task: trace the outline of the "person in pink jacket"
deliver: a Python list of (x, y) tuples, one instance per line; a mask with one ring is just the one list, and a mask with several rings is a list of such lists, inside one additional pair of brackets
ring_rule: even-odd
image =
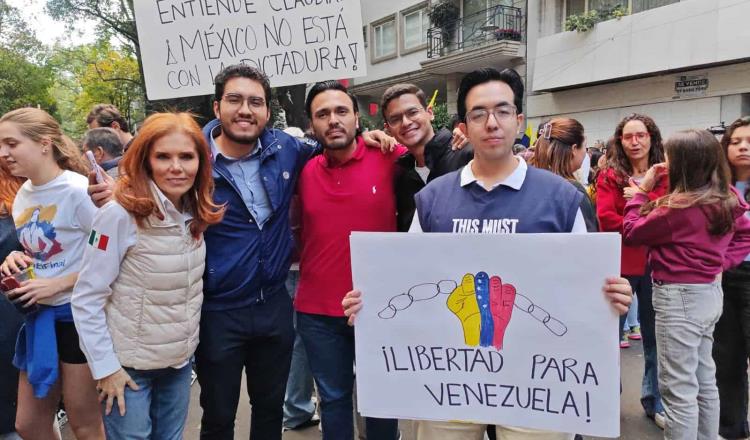
[[(640, 183), (629, 183), (637, 192), (624, 208), (623, 235), (625, 245), (647, 245), (653, 280), (653, 303), (655, 312), (659, 378), (659, 386), (666, 415), (665, 439), (717, 439), (719, 426), (719, 398), (715, 376), (716, 370), (712, 355), (714, 326), (721, 315), (723, 294), (720, 274), (725, 270), (740, 264), (750, 251), (750, 221), (744, 214), (749, 206), (732, 186), (729, 168), (723, 149), (713, 135), (703, 130), (687, 130), (675, 134), (666, 143), (666, 163), (653, 165)], [(669, 172), (670, 192), (666, 195), (650, 202), (648, 195), (655, 184), (658, 173), (665, 168)]]

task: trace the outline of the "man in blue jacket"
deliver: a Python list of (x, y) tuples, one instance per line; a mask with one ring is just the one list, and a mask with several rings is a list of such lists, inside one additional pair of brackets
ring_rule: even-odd
[[(234, 439), (234, 423), (241, 385), (242, 369), (246, 372), (248, 394), (252, 405), (250, 436), (254, 439), (281, 439), (282, 410), (294, 339), (292, 302), (284, 287), (290, 264), (292, 241), (289, 219), (289, 207), (299, 173), (308, 159), (320, 150), (316, 142), (307, 140), (299, 140), (281, 131), (265, 127), (270, 117), (271, 90), (268, 79), (262, 72), (245, 65), (233, 65), (222, 70), (215, 79), (214, 111), (217, 118), (203, 129), (214, 160), (215, 202), (227, 205), (223, 222), (209, 228), (204, 235), (207, 248), (203, 313), (196, 361), (203, 413), (201, 431), (201, 439)], [(375, 136), (370, 135), (370, 146), (376, 146)]]
[[(201, 439), (234, 439), (234, 424), (241, 386), (242, 371), (245, 370), (251, 409), (250, 438), (268, 440), (281, 439), (284, 398), (294, 339), (292, 302), (284, 287), (290, 264), (292, 237), (289, 221), (289, 207), (299, 173), (309, 158), (321, 151), (318, 144), (309, 140), (299, 140), (281, 131), (266, 127), (270, 117), (271, 88), (268, 79), (261, 71), (245, 65), (235, 65), (224, 68), (216, 77), (214, 111), (217, 119), (204, 126), (204, 134), (211, 150), (215, 185), (214, 202), (227, 206), (223, 221), (204, 232), (207, 252), (204, 279), (204, 301), (201, 320), (200, 343), (196, 352), (196, 365), (201, 390), (200, 403), (203, 409)], [(114, 182), (108, 175), (101, 184), (94, 183), (96, 174), (91, 172), (89, 194), (96, 205), (101, 206), (111, 199)], [(368, 146), (390, 148), (393, 141), (380, 131), (363, 134)]]

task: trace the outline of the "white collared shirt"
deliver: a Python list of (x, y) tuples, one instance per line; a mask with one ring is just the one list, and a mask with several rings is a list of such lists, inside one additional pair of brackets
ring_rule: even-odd
[[(467, 165), (463, 167), (460, 173), (460, 185), (463, 187), (475, 182), (488, 192), (501, 185), (511, 188), (517, 191), (521, 189), (526, 177), (528, 166), (524, 160), (519, 157), (515, 157), (517, 165), (513, 172), (503, 180), (494, 184), (491, 188), (487, 188), (485, 184), (474, 175), (472, 168), (473, 158)], [(587, 233), (585, 222), (581, 209), (578, 208), (571, 233)], [(408, 232), (413, 233), (419, 233), (423, 232), (419, 220), (418, 212), (415, 209), (415, 213), (412, 223)]]
[[(121, 263), (129, 249), (137, 243), (138, 227), (134, 217), (114, 200), (101, 207), (96, 213), (93, 220), (92, 235), (99, 234), (107, 239), (105, 249), (97, 248), (90, 244), (86, 246), (83, 256), (83, 265), (74, 289), (71, 302), (81, 348), (87, 359), (94, 379), (101, 379), (118, 371), (121, 367), (114, 350), (112, 338), (107, 325), (104, 309), (109, 297), (112, 293), (111, 286), (119, 275)], [(180, 213), (152, 181), (152, 187), (168, 214), (176, 219), (182, 219), (185, 229), (192, 216), (188, 213)], [(185, 362), (172, 368), (184, 367)]]

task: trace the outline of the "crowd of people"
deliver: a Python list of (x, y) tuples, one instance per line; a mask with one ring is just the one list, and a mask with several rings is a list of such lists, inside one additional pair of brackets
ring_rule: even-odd
[[(0, 250), (3, 297), (0, 301), (0, 439), (60, 439), (55, 416), (62, 399), (73, 432), (77, 439), (182, 439), (185, 430), (193, 368), (200, 386), (201, 439), (233, 439), (243, 371), (251, 406), (250, 437), (256, 439), (281, 439), (282, 431), (320, 425), (324, 440), (354, 438), (354, 318), (368, 298), (352, 284), (349, 236), (352, 231), (465, 233), (451, 219), (516, 219), (508, 233), (575, 233), (616, 232), (622, 235), (621, 271), (601, 280), (603, 295), (619, 316), (620, 344), (633, 337), (643, 339), (644, 373), (641, 400), (645, 414), (663, 428), (666, 439), (747, 439), (747, 372), (750, 335), (750, 222), (746, 200), (750, 186), (750, 118), (740, 118), (729, 126), (721, 141), (703, 129), (680, 131), (664, 141), (655, 120), (643, 114), (628, 115), (616, 127), (605, 154), (588, 152), (583, 124), (571, 118), (555, 118), (540, 124), (536, 144), (522, 155), (513, 154), (515, 142), (525, 126), (523, 81), (514, 70), (483, 68), (467, 74), (459, 85), (457, 127), (432, 128), (434, 116), (423, 91), (411, 83), (392, 86), (382, 96), (383, 131), (361, 131), (357, 99), (337, 80), (313, 85), (304, 104), (311, 129), (282, 131), (269, 127), (272, 91), (267, 76), (249, 65), (225, 67), (215, 78), (214, 119), (202, 128), (189, 113), (155, 113), (146, 118), (134, 137), (117, 109), (105, 104), (94, 107), (80, 148), (63, 134), (60, 124), (42, 109), (21, 108), (0, 116)], [(417, 439), (573, 439), (576, 434), (455, 422), (416, 421)], [(357, 430), (371, 440), (396, 440), (401, 437), (398, 420), (365, 417)], [(589, 160), (592, 172), (583, 179), (576, 173)]]

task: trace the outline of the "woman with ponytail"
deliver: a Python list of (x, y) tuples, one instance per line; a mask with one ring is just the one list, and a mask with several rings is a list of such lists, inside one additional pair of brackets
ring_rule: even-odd
[(598, 232), (598, 223), (593, 205), (585, 188), (579, 183), (574, 174), (580, 167), (587, 155), (585, 145), (584, 128), (579, 121), (569, 118), (555, 118), (541, 126), (538, 138), (535, 144), (535, 154), (530, 163), (538, 168), (546, 169), (564, 178), (573, 185), (584, 195), (580, 208), (585, 221), (588, 232)]
[(81, 268), (82, 257), (96, 209), (87, 194), (87, 168), (75, 144), (63, 134), (59, 123), (42, 109), (22, 108), (7, 113), (0, 118), (0, 158), (13, 176), (28, 179), (20, 188), (12, 203), (12, 214), (18, 239), (24, 251), (11, 252), (0, 267), (3, 277), (24, 275), (25, 279), (5, 293), (26, 312), (24, 325), (19, 334), (13, 363), (20, 371), (16, 425), (19, 435), (27, 440), (60, 438), (54, 427), (55, 416), (62, 394), (72, 430), (78, 439), (104, 439), (104, 432), (94, 382), (80, 347), (70, 305), (71, 294)]

